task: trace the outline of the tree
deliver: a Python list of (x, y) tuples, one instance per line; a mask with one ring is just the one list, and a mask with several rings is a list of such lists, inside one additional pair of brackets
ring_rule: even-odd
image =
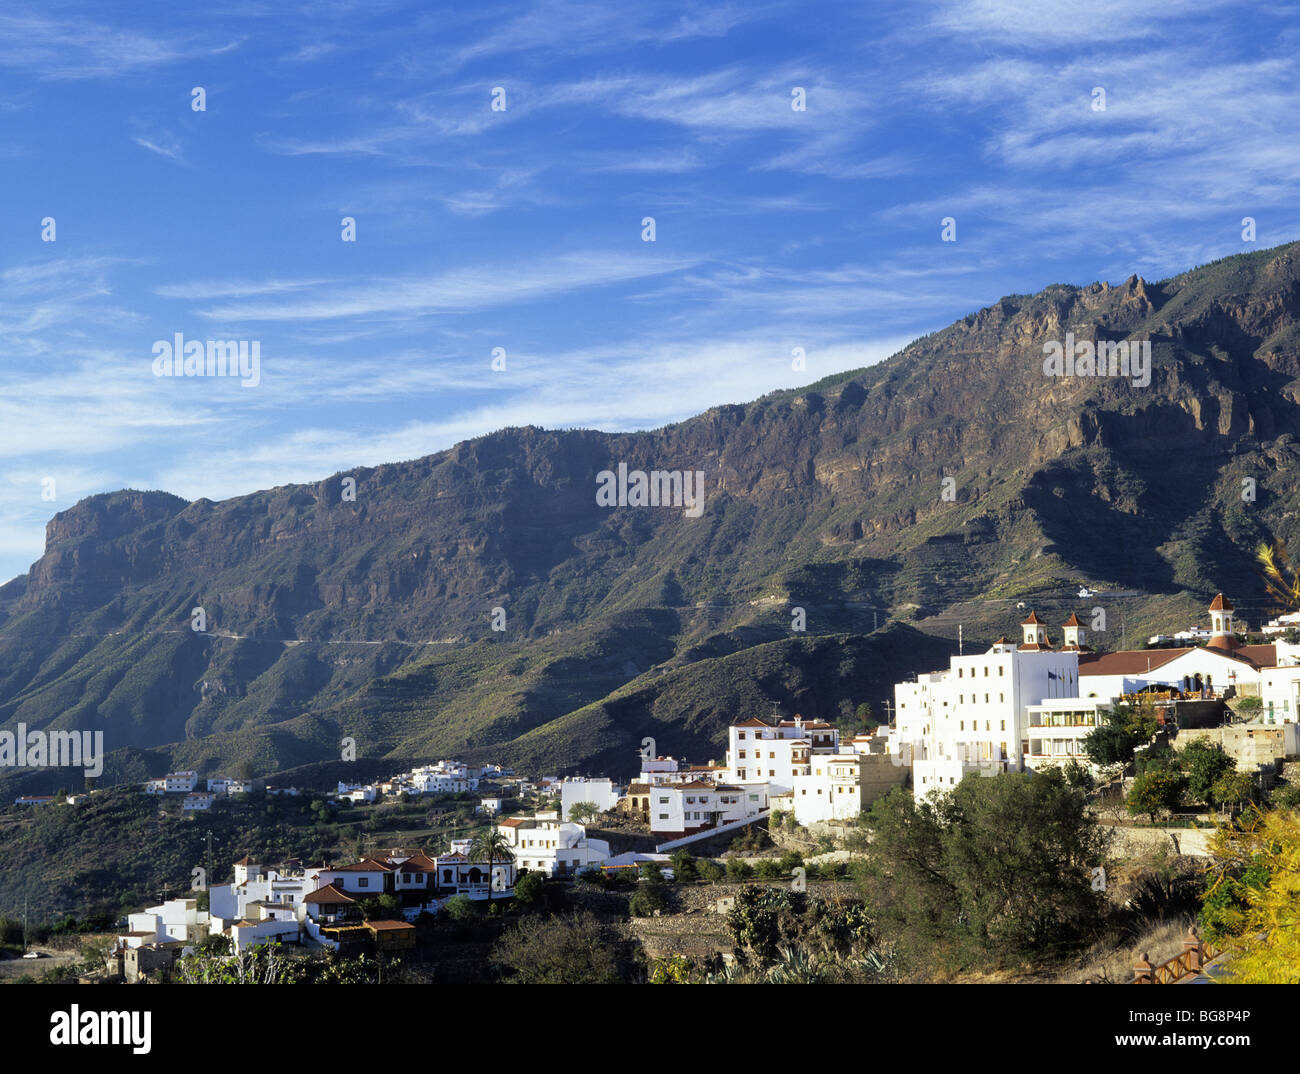
[(693, 856), (684, 848), (679, 848), (669, 857), (675, 880), (680, 883), (698, 879), (695, 860)]
[(463, 925), (473, 920), (478, 916), (473, 902), (468, 895), (462, 893), (451, 896), (442, 907), (450, 921)]
[(1211, 790), (1210, 801), (1220, 805), (1236, 805), (1253, 799), (1256, 790), (1253, 776), (1249, 773), (1234, 771), (1223, 774), (1214, 784)]
[(1274, 810), (1262, 815), (1250, 810), (1241, 820), (1216, 832), (1211, 848), (1216, 876), (1206, 894), (1202, 917), (1207, 937), (1227, 949), (1225, 980), (1234, 983), (1300, 983), (1300, 827), (1300, 816), (1291, 811)]
[(1178, 807), (1186, 788), (1186, 779), (1180, 773), (1164, 770), (1152, 770), (1137, 776), (1126, 800), (1128, 811), (1134, 815), (1146, 813), (1154, 825), (1159, 814), (1172, 811)]
[(401, 901), (395, 894), (385, 893), (361, 901), (361, 909), (366, 920), (401, 920)]
[(303, 968), (298, 960), (287, 960), (278, 953), (279, 943), (268, 946), (260, 945), (239, 954), (221, 955), (196, 952), (177, 961), (172, 978), (180, 983), (193, 984), (275, 984), (294, 983), (301, 980)]
[(514, 856), (505, 837), (495, 825), (481, 832), (472, 839), (469, 850), (469, 860), (476, 862), (485, 861), (488, 865), (488, 898), (490, 911), (495, 883), (493, 866), (497, 861), (508, 862), (513, 860)]
[(1095, 784), (1094, 778), (1088, 768), (1072, 757), (1062, 768), (1062, 772), (1068, 785), (1074, 788), (1086, 791), (1091, 791)]
[(1214, 785), (1221, 777), (1235, 770), (1235, 763), (1218, 744), (1195, 739), (1180, 752), (1179, 759), (1180, 765), (1187, 778), (1187, 791), (1192, 800), (1207, 804), (1216, 804), (1212, 792)]
[(1104, 722), (1084, 738), (1084, 750), (1093, 764), (1103, 767), (1118, 765), (1125, 766), (1132, 762), (1136, 747), (1149, 743), (1154, 737), (1159, 727), (1152, 702), (1144, 700), (1135, 705), (1119, 705), (1104, 717)]
[(752, 878), (754, 874), (753, 867), (741, 858), (726, 858), (726, 873), (728, 878), (732, 880), (746, 880)]
[(585, 825), (593, 823), (600, 814), (600, 809), (592, 802), (583, 801), (576, 803), (569, 807), (568, 814), (568, 820), (572, 822)]
[(541, 874), (536, 872), (526, 872), (515, 881), (514, 892), (516, 903), (525, 907), (532, 908), (538, 905), (545, 896), (544, 889), (545, 882)]
[(874, 803), (867, 819), (873, 837), (863, 857), (854, 861), (853, 873), (887, 940), (917, 969), (995, 962), (1004, 957), (1041, 958), (1064, 947), (1086, 944), (1101, 915), (1105, 895), (1092, 889), (1093, 870), (1104, 863), (1108, 837), (1089, 812), (1085, 792), (1069, 786), (1059, 770), (1034, 773), (1001, 773), (991, 777), (969, 776), (948, 793), (918, 800), (900, 787)]
[(505, 982), (528, 984), (609, 984), (621, 982), (617, 960), (600, 922), (592, 913), (584, 912), (548, 918), (530, 914), (509, 928), (493, 948), (490, 958)]
[(700, 878), (706, 881), (715, 882), (721, 880), (725, 875), (723, 867), (711, 859), (698, 859), (696, 864)]
[(662, 884), (644, 883), (639, 886), (629, 901), (629, 910), (633, 917), (648, 917), (664, 910), (666, 906), (666, 901)]

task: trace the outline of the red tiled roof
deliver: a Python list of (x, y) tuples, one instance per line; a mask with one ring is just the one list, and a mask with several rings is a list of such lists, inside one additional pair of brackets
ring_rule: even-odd
[(1044, 622), (1038, 618), (1035, 611), (1031, 611), (1028, 617), (1021, 625), (1028, 625), (1041, 624)]
[(1244, 660), (1258, 667), (1266, 667), (1277, 666), (1276, 644), (1258, 644), (1256, 645), (1238, 645), (1230, 655), (1236, 658)]
[(1081, 626), (1075, 613), (1072, 613), (1068, 620), (1066, 620), (1063, 626), (1068, 627), (1077, 627)]
[(1209, 607), (1209, 611), (1232, 611), (1234, 607), (1231, 602), (1224, 597), (1222, 593), (1218, 593), (1215, 597)]
[(1153, 670), (1186, 653), (1193, 651), (1191, 647), (1183, 648), (1151, 650), (1126, 650), (1102, 653), (1080, 654), (1078, 661), (1080, 678), (1095, 675), (1126, 675)]
[(749, 727), (753, 726), (764, 727), (771, 727), (767, 722), (755, 717), (752, 717), (742, 721), (739, 721), (731, 726), (738, 727)]
[(399, 871), (421, 871), (428, 872), (436, 869), (436, 862), (432, 860), (421, 852), (414, 855), (410, 858), (403, 862), (397, 867)]
[[(1153, 671), (1180, 656), (1195, 651), (1196, 646), (1166, 649), (1132, 650), (1104, 653), (1081, 653), (1079, 657), (1079, 676), (1145, 673), (1149, 668)], [(1206, 646), (1206, 650), (1222, 658), (1237, 661), (1255, 668), (1274, 666), (1276, 661), (1276, 645), (1241, 645), (1231, 651), (1217, 646)]]
[(304, 903), (311, 903), (323, 905), (346, 904), (355, 903), (353, 899), (337, 888), (331, 883), (307, 895), (304, 899)]
[(374, 931), (397, 931), (414, 930), (416, 925), (402, 921), (382, 920), (367, 921), (367, 927)]
[(508, 818), (499, 822), (499, 826), (504, 827), (509, 827), (513, 828), (521, 826), (527, 823), (528, 818)]
[(332, 871), (351, 872), (370, 872), (374, 871), (389, 872), (394, 871), (394, 866), (373, 858), (366, 858), (359, 862), (335, 867)]

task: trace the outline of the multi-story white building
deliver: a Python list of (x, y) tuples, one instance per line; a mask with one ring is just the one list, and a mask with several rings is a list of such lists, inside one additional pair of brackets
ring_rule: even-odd
[(770, 795), (792, 790), (795, 774), (808, 774), (811, 757), (816, 753), (835, 753), (838, 747), (838, 731), (832, 725), (819, 721), (806, 722), (797, 715), (794, 720), (781, 721), (774, 725), (757, 718), (750, 718), (732, 725), (729, 730), (729, 747), (726, 758), (725, 781), (734, 784), (766, 783)]
[(650, 805), (649, 816), (649, 829), (658, 836), (679, 837), (758, 815), (767, 809), (766, 784), (717, 784), (704, 780), (693, 780), (688, 782), (656, 785), (649, 788)]
[(611, 856), (607, 840), (588, 839), (584, 825), (554, 819), (542, 816), (509, 818), (501, 822), (500, 829), (515, 856), (513, 864), (518, 871), (528, 870), (558, 877), (574, 875), (596, 866)]
[(170, 772), (163, 778), (165, 792), (170, 793), (189, 793), (196, 789), (198, 782), (198, 774), (193, 771)]
[(677, 780), (680, 766), (678, 760), (672, 757), (663, 757), (647, 758), (643, 757), (641, 764), (641, 776), (638, 782), (652, 785), (660, 783), (670, 783)]
[(1084, 747), (1084, 739), (1097, 727), (1103, 724), (1112, 707), (1111, 702), (1095, 698), (1059, 698), (1028, 706), (1028, 733), (1029, 748), (1025, 757), (1026, 767), (1035, 770), (1076, 760), (1081, 764), (1090, 765)]
[(865, 737), (835, 754), (817, 754), (812, 757), (809, 773), (794, 776), (792, 795), (793, 811), (797, 822), (805, 826), (820, 822), (855, 818), (877, 798), (905, 782), (908, 770), (887, 753), (870, 750), (871, 741)]
[(144, 912), (127, 915), (129, 933), (122, 936), (130, 938), (123, 946), (140, 946), (147, 943), (157, 943), (173, 941), (196, 942), (209, 934), (210, 912), (199, 910), (195, 898), (178, 898), (168, 900), (158, 906), (148, 907)]
[(1084, 648), (1082, 629), (1075, 623), (1066, 628), (1066, 648), (1053, 650), (1043, 622), (1032, 612), (1022, 625), (1023, 640), (1018, 646), (1001, 637), (986, 653), (951, 657), (949, 669), (916, 676), (917, 682), (896, 684), (897, 724), (891, 747), (913, 770), (914, 790), (921, 795), (935, 788), (955, 786), (967, 772), (1023, 771), (1029, 751), (1029, 707), (1051, 698), (1077, 696), (1080, 653)]
[(619, 789), (610, 778), (569, 777), (565, 779), (560, 786), (561, 805), (560, 814), (562, 818), (568, 818), (571, 807), (582, 802), (591, 802), (602, 812), (613, 809), (617, 806), (620, 794)]
[(379, 798), (379, 792), (377, 787), (373, 785), (365, 785), (350, 789), (337, 795), (342, 799), (357, 804), (365, 804), (377, 802)]
[(915, 682), (896, 685), (897, 720), (889, 749), (912, 767), (914, 792), (922, 794), (937, 788), (951, 788), (970, 772), (986, 774), (1056, 765), (1084, 756), (1083, 741), (1121, 697), (1156, 688), (1194, 697), (1220, 698), (1230, 688), (1272, 698), (1274, 714), (1294, 713), (1300, 698), (1300, 645), (1244, 645), (1234, 630), (1232, 603), (1219, 593), (1209, 606), (1211, 626), (1205, 646), (1096, 653), (1085, 644), (1083, 627), (1073, 614), (1064, 625), (1064, 645), (1054, 650), (1043, 623), (1033, 612), (1022, 624), (1023, 641), (1016, 646), (1003, 637), (983, 655), (951, 657), (949, 669), (918, 675)]
[(1237, 635), (1233, 604), (1220, 593), (1209, 606), (1211, 630), (1196, 632), (1194, 639), (1175, 635), (1178, 640), (1204, 640), (1206, 644), (1160, 649), (1134, 650), (1083, 654), (1079, 660), (1079, 696), (1112, 699), (1154, 688), (1207, 697), (1219, 697), (1231, 687), (1238, 692), (1260, 692), (1263, 668), (1289, 664), (1300, 647), (1280, 642), (1258, 645), (1244, 644)]
[(221, 777), (207, 779), (207, 788), (209, 792), (231, 796), (243, 793), (251, 793), (254, 785), (251, 780)]

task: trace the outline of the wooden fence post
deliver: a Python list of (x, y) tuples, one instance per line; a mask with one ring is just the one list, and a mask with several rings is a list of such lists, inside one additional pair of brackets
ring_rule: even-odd
[(1196, 926), (1192, 924), (1184, 941), (1184, 951), (1187, 956), (1187, 964), (1190, 970), (1197, 973), (1201, 971), (1204, 961), (1204, 946), (1199, 936)]

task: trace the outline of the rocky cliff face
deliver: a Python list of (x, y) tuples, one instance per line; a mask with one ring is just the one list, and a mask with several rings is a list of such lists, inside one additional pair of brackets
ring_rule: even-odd
[[(809, 635), (860, 636), (878, 620), (939, 613), (955, 602), (1010, 598), (1087, 582), (1150, 594), (1257, 591), (1250, 550), (1264, 536), (1294, 537), (1300, 424), (1300, 244), (1228, 259), (1159, 283), (1051, 287), (1034, 296), (1008, 296), (874, 367), (637, 435), (508, 429), (424, 458), (214, 503), (134, 490), (89, 498), (49, 522), (46, 555), (0, 593), (0, 722), (111, 728), (117, 746), (228, 740), (213, 756), (249, 751), (266, 762), (310, 759), (340, 724), (364, 711), (378, 748), (397, 750), (414, 742), (471, 748), (479, 739), (438, 731), (452, 720), (506, 757), (516, 739), (630, 688), (664, 662), (725, 637), (729, 653), (789, 637), (790, 605), (809, 609)], [(706, 489), (702, 518), (669, 508), (599, 507), (596, 475), (623, 463), (629, 471), (702, 470)], [(1044, 342), (1150, 341), (1151, 379), (1044, 375)], [(860, 695), (912, 668), (883, 667), (851, 675), (821, 705), (878, 699)], [(368, 690), (381, 680), (401, 693), (409, 718), (389, 721)], [(552, 751), (556, 762), (578, 764), (591, 753), (579, 742)], [(283, 749), (249, 745), (251, 731), (279, 728)], [(769, 701), (791, 702), (802, 684), (771, 684)], [(731, 713), (696, 713), (713, 735)], [(190, 630), (192, 608), (205, 608), (207, 633)], [(506, 631), (491, 631), (493, 608), (505, 609)], [(1253, 502), (1241, 496), (1245, 478), (1257, 485)]]

